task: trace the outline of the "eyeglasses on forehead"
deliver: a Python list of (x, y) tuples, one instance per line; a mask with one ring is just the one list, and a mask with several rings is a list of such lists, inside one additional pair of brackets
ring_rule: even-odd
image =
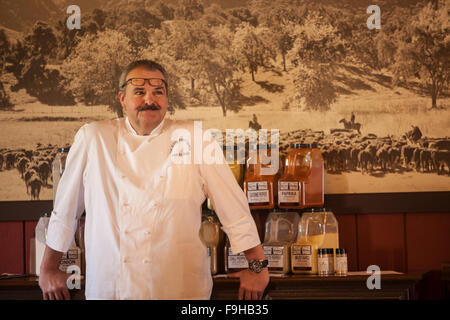
[(144, 86), (146, 81), (148, 81), (149, 85), (154, 87), (158, 86), (162, 86), (164, 84), (167, 88), (167, 84), (165, 80), (164, 79), (156, 78), (129, 78), (122, 86), (123, 89), (127, 84), (131, 84), (135, 86)]

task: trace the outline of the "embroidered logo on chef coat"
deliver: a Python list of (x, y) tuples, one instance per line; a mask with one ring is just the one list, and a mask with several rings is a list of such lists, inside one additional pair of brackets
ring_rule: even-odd
[(187, 164), (191, 162), (191, 146), (190, 139), (187, 138), (183, 136), (179, 136), (171, 143), (170, 150), (171, 157), (172, 161), (176, 164)]

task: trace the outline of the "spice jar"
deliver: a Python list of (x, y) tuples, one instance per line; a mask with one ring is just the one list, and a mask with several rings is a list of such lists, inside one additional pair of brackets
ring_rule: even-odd
[(328, 276), (333, 274), (334, 273), (333, 262), (334, 264), (333, 258), (332, 249), (328, 248), (324, 248), (322, 249), (318, 249), (317, 260), (318, 265), (317, 267), (319, 276)]
[(336, 275), (341, 276), (346, 276), (348, 271), (348, 266), (346, 250), (345, 248), (337, 248), (336, 251)]

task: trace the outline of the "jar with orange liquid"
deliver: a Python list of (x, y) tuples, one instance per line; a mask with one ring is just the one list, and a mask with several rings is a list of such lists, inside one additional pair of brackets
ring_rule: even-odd
[(311, 156), (312, 162), (311, 169), (311, 173), (308, 179), (304, 181), (303, 187), (304, 201), (303, 207), (307, 208), (314, 207), (320, 207), (324, 206), (324, 160), (320, 151), (317, 147), (317, 144), (314, 143), (310, 145), (311, 149)]
[(244, 191), (247, 197), (250, 209), (273, 209), (275, 206), (274, 186), (276, 178), (276, 174), (265, 174), (265, 171), (271, 167), (270, 158), (270, 149), (267, 151), (267, 145), (263, 144), (259, 144), (259, 151), (256, 144), (249, 144), (249, 156), (247, 160), (246, 165), (244, 184)]
[(278, 181), (278, 207), (285, 209), (300, 209), (305, 207), (304, 183), (308, 180), (311, 174), (312, 160), (312, 150), (310, 145), (306, 144), (291, 144), (285, 160), (284, 170), (284, 174)]

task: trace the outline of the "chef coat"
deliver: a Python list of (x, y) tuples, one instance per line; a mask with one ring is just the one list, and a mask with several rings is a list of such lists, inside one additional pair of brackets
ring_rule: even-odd
[[(74, 236), (77, 220), (85, 209), (86, 213), (85, 236), (86, 278), (85, 293), (87, 299), (210, 299), (212, 280), (207, 249), (200, 239), (201, 206), (207, 196), (213, 201), (217, 214), (230, 240), (232, 251), (238, 253), (257, 246), (260, 242), (255, 223), (250, 213), (246, 198), (225, 161), (219, 144), (206, 133), (204, 142), (200, 145), (193, 143), (195, 130), (192, 122), (184, 122), (165, 119), (147, 136), (138, 135), (129, 123), (128, 118), (96, 122), (82, 126), (76, 134), (67, 158), (66, 167), (58, 186), (47, 234), (47, 245), (54, 250), (66, 252)], [(208, 164), (194, 157), (195, 151), (213, 151), (220, 163)]]

